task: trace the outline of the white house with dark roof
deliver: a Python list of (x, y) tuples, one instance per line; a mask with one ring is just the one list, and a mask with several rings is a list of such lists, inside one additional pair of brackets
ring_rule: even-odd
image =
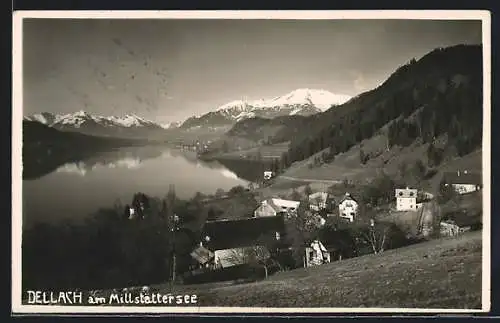
[(453, 172), (448, 172), (444, 174), (445, 186), (451, 185), (454, 190), (459, 194), (465, 194), (481, 190), (482, 182), (481, 174), (474, 172), (470, 172), (466, 170), (459, 171)]
[(395, 191), (396, 203), (396, 210), (399, 211), (412, 211), (417, 210), (418, 206), (417, 205), (417, 196), (418, 190), (416, 189), (411, 189), (407, 187), (408, 188), (402, 189), (396, 189)]
[(304, 263), (304, 267), (308, 267), (320, 265), (330, 263), (330, 254), (321, 241), (315, 240), (310, 243), (310, 245), (305, 247)]
[(357, 201), (352, 197), (350, 193), (346, 193), (342, 199), (339, 203), (339, 217), (344, 218), (349, 220), (349, 222), (353, 222), (355, 217), (358, 215), (358, 211), (359, 205)]

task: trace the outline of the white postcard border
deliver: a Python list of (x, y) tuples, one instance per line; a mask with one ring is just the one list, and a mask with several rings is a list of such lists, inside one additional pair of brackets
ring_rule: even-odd
[[(188, 313), (197, 314), (220, 313), (287, 313), (413, 313), (475, 313), (488, 312), (491, 306), (490, 301), (491, 279), (490, 275), (491, 255), (491, 239), (490, 235), (491, 223), (491, 172), (491, 48), (491, 17), (489, 11), (481, 10), (349, 10), (323, 11), (277, 10), (269, 11), (250, 10), (246, 11), (15, 11), (13, 15), (13, 84), (12, 93), (13, 97), (12, 132), (12, 268), (12, 313), (18, 314), (37, 313), (51, 313), (55, 314), (72, 313), (136, 313), (151, 314)], [(153, 307), (75, 306), (42, 306), (21, 304), (21, 292), (22, 188), (22, 119), (23, 99), (22, 76), (23, 72), (22, 59), (22, 21), (26, 18), (116, 19), (291, 19), (295, 20), (342, 19), (411, 19), (434, 20), (482, 20), (483, 72), (483, 144), (482, 155), (483, 177), (483, 228), (482, 299), (482, 309), (474, 310), (464, 309), (376, 308), (280, 308), (238, 307), (183, 307), (157, 306)]]

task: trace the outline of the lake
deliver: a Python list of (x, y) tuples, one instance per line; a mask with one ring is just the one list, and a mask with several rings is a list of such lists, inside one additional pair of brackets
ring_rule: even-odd
[(103, 207), (111, 207), (118, 200), (124, 205), (131, 202), (134, 193), (141, 192), (151, 196), (162, 198), (167, 194), (170, 184), (174, 184), (177, 196), (184, 199), (189, 199), (197, 192), (212, 194), (219, 188), (226, 190), (238, 185), (247, 186), (249, 182), (218, 162), (206, 162), (198, 160), (194, 152), (177, 150), (166, 146), (147, 146), (141, 147), (122, 148), (100, 154), (84, 160), (59, 165), (55, 171), (35, 179), (23, 179), (23, 226), (30, 226), (38, 222), (53, 222), (64, 219), (82, 219)]

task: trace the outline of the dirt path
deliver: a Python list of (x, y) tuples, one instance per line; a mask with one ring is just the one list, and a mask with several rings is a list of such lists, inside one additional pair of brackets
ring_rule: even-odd
[(308, 182), (326, 183), (331, 184), (339, 184), (343, 182), (339, 180), (330, 180), (312, 179), (307, 179), (294, 177), (286, 176), (279, 176), (278, 175), (277, 180), (282, 179), (291, 181)]

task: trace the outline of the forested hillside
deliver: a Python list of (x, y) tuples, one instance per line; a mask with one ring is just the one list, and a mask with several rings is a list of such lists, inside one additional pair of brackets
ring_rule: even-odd
[[(343, 152), (362, 140), (371, 137), (385, 125), (388, 125), (388, 148), (393, 145), (407, 146), (420, 136), (427, 143), (441, 134), (448, 133), (450, 138), (447, 148), (455, 148), (458, 155), (465, 155), (481, 145), (482, 139), (482, 63), (481, 46), (460, 45), (443, 49), (436, 49), (419, 60), (413, 60), (401, 67), (385, 82), (374, 90), (364, 93), (339, 107), (335, 107), (319, 115), (305, 119), (300, 132), (295, 132), (288, 129), (283, 130), (289, 135), (295, 133), (291, 138), (291, 147), (285, 159), (290, 163), (306, 158), (317, 152), (329, 147), (332, 154)], [(279, 132), (276, 137), (284, 137)]]
[(23, 161), (23, 179), (30, 179), (39, 177), (52, 171), (62, 164), (73, 161), (77, 161), (90, 156), (96, 152), (109, 150), (118, 147), (138, 145), (143, 145), (147, 141), (141, 140), (91, 136), (73, 132), (63, 132), (34, 121), (23, 121), (23, 145), (22, 149)]

